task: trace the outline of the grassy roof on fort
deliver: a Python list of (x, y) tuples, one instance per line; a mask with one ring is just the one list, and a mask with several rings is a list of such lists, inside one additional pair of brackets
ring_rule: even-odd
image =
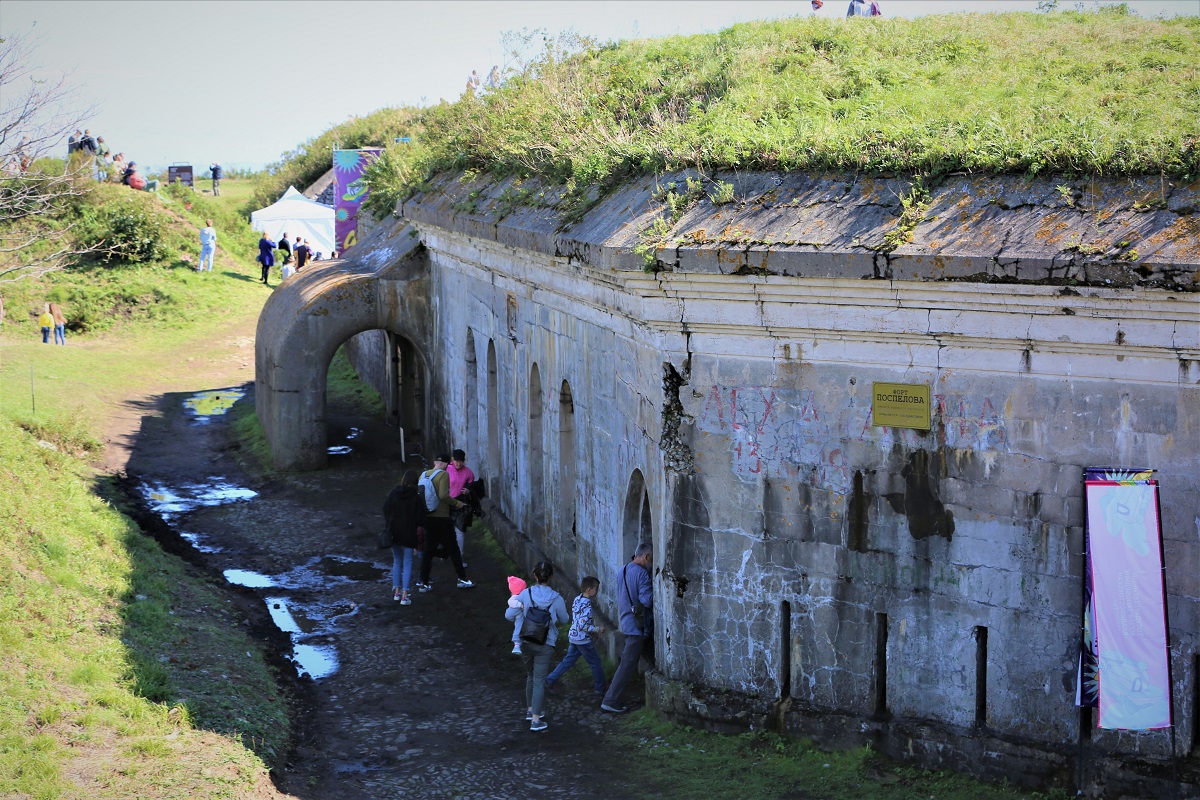
[(539, 176), (570, 185), (612, 184), (629, 176), (685, 167), (854, 172), (932, 176), (958, 172), (995, 174), (1166, 175), (1179, 177), (1200, 175), (1200, 17), (1144, 20), (1117, 6), (1082, 12), (933, 15), (914, 19), (805, 17), (744, 23), (713, 34), (566, 46), (562, 38), (550, 40), (544, 52), (494, 90), (425, 109), (408, 109), (396, 134), (413, 136), (413, 144), (394, 145), (370, 179), (378, 208), (408, 194), (432, 173), (464, 168), (504, 175)]

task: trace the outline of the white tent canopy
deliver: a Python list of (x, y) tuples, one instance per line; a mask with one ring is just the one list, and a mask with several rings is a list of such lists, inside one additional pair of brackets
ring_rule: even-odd
[(284, 231), (294, 243), (296, 236), (303, 237), (313, 250), (327, 257), (335, 250), (334, 209), (305, 197), (293, 187), (289, 187), (280, 200), (267, 207), (251, 213), (251, 225), (254, 230), (265, 233), (276, 242)]

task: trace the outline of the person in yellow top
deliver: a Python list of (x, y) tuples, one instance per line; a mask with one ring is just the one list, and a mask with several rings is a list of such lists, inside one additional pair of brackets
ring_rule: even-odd
[(38, 323), (41, 328), (43, 344), (49, 344), (51, 331), (54, 325), (54, 319), (51, 313), (48, 302), (44, 307), (42, 314), (38, 317)]

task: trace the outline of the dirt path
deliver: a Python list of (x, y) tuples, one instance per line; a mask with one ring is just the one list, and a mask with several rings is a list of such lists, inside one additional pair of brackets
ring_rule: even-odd
[[(432, 592), (415, 596), (413, 606), (403, 607), (390, 598), (390, 553), (375, 548), (382, 500), (399, 475), (399, 455), (393, 432), (377, 420), (330, 415), (330, 444), (351, 447), (351, 453), (332, 457), (329, 469), (259, 484), (239, 469), (225, 416), (198, 419), (184, 408), (185, 393), (132, 399), (110, 428), (109, 469), (174, 488), (220, 484), (256, 490), (254, 498), (200, 508), (172, 519), (172, 526), (214, 551), (197, 556), (213, 571), (242, 570), (270, 579), (272, 586), (249, 590), (265, 625), (270, 612), (296, 624), (300, 667), (316, 673), (336, 667), (327, 677), (296, 681), (304, 709), (297, 748), (278, 777), (279, 788), (297, 798), (630, 798), (633, 754), (614, 749), (605, 736), (620, 720), (597, 710), (582, 661), (568, 678), (580, 679), (551, 696), (547, 708), (549, 730), (532, 734), (524, 717), (524, 671), (519, 658), (510, 654), (511, 627), (502, 617), (507, 595), (503, 560), (468, 542), (467, 557), (477, 589), (457, 591), (449, 562), (435, 561)], [(231, 357), (246, 348), (232, 332), (223, 357), (206, 364), (207, 390), (242, 384), (252, 393), (244, 365), (254, 360)]]

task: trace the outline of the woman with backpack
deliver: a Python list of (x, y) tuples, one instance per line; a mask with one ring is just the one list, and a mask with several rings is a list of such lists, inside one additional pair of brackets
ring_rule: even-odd
[(423, 494), (418, 490), (418, 472), (408, 468), (404, 473), (399, 484), (388, 495), (383, 510), (386, 527), (390, 535), (393, 558), (392, 583), (393, 587), (393, 600), (405, 606), (411, 605), (410, 585), (412, 574), (414, 548), (418, 547), (418, 529), (425, 520), (426, 510)]
[(524, 617), (521, 638), (521, 655), (527, 674), (525, 697), (527, 708), (526, 720), (530, 722), (530, 731), (537, 732), (546, 730), (548, 726), (544, 719), (544, 702), (546, 679), (555, 650), (559, 625), (570, 622), (563, 597), (549, 585), (554, 573), (553, 565), (544, 559), (535, 565), (532, 572), (533, 583), (516, 596), (520, 604), (516, 607), (510, 606), (505, 613), (507, 619), (514, 622), (519, 614)]

